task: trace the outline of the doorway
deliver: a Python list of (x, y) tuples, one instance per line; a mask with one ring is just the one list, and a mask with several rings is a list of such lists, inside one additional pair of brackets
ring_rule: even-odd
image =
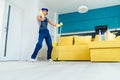
[(22, 26), (23, 22), (22, 24), (23, 18), (23, 10), (19, 7), (13, 3), (8, 0), (7, 1), (6, 3), (5, 14), (6, 12), (5, 17), (5, 23), (6, 27), (5, 25), (3, 34), (4, 36), (3, 43), (4, 41), (3, 45), (4, 49), (3, 47), (3, 54), (2, 56), (4, 60), (20, 60), (21, 52), (21, 42), (22, 38), (21, 40), (22, 36), (21, 38), (22, 34), (21, 36), (22, 32)]

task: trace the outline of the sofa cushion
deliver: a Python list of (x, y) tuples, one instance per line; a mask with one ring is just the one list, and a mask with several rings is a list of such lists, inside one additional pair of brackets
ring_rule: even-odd
[(54, 60), (58, 58), (58, 60), (90, 60), (90, 54), (89, 49), (89, 45), (74, 45), (70, 46), (58, 46), (60, 47), (57, 46), (53, 48), (52, 57), (53, 61)]
[(67, 36), (63, 37), (59, 37), (58, 44), (58, 45), (62, 46), (66, 46), (73, 45), (73, 36)]
[(74, 36), (74, 45), (80, 45), (89, 44), (91, 42), (91, 38), (93, 37), (89, 36)]

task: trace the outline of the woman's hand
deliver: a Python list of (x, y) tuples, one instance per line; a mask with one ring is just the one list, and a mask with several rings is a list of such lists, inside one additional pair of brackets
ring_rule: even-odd
[(44, 17), (38, 16), (37, 15), (37, 20), (40, 21), (44, 21), (46, 19)]

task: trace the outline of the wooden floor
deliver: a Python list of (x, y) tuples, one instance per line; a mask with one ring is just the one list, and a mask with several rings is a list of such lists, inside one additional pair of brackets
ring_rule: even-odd
[(120, 63), (98, 63), (84, 62), (76, 61), (78, 62), (72, 61), (66, 62), (68, 61), (62, 62), (51, 62), (43, 61), (33, 62), (17, 61), (9, 62), (0, 62), (0, 80), (120, 80)]

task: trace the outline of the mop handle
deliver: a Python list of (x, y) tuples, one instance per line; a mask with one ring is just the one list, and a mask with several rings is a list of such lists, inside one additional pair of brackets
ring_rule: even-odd
[(60, 32), (58, 38), (58, 45), (57, 56), (57, 61), (58, 59), (59, 53), (60, 43), (60, 39), (62, 31), (62, 25), (60, 28)]

